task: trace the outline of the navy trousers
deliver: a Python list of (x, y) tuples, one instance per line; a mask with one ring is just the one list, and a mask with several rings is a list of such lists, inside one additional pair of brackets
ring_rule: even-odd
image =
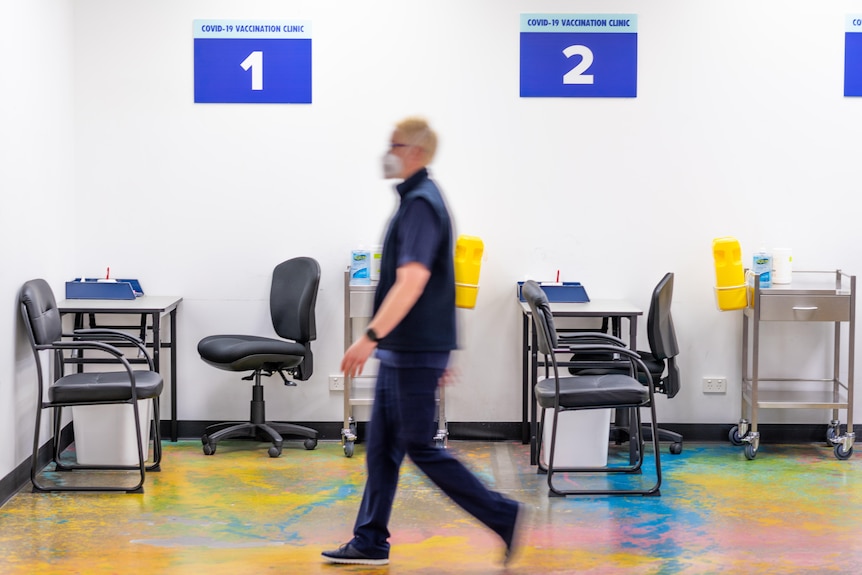
[(447, 495), (460, 506), (506, 540), (511, 538), (519, 503), (490, 490), (469, 470), (446, 450), (437, 447), (432, 443), (435, 430), (436, 390), (443, 370), (434, 368), (398, 368), (381, 363), (377, 379), (371, 420), (368, 428), (366, 450), (368, 476), (363, 497), (354, 528), (353, 546), (371, 556), (389, 556), (388, 526), (398, 481), (400, 467), (405, 454)]

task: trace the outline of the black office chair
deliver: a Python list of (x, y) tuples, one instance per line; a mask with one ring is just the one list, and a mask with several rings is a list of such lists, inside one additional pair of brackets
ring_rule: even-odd
[[(35, 360), (38, 381), (36, 418), (31, 465), (31, 480), (34, 491), (123, 491), (129, 493), (142, 493), (146, 471), (159, 471), (161, 456), (159, 397), (163, 388), (163, 378), (154, 369), (152, 360), (143, 342), (132, 335), (116, 330), (103, 328), (74, 330), (71, 334), (63, 334), (61, 318), (52, 290), (44, 279), (34, 279), (25, 283), (19, 291), (18, 301)], [(138, 454), (138, 465), (84, 465), (60, 461), (60, 442), (62, 411), (64, 407), (73, 407), (131, 403), (134, 415)], [(57, 484), (49, 485), (38, 482), (38, 459), (42, 410), (54, 408), (52, 454), (55, 471), (94, 470), (136, 470), (140, 473), (138, 483), (132, 487), (113, 485)], [(142, 426), (148, 426), (150, 422), (141, 420), (138, 408), (138, 400), (153, 400), (154, 463), (147, 468), (141, 437)], [(93, 357), (99, 364), (112, 359), (122, 366), (122, 371), (92, 371), (64, 374), (67, 360), (80, 365), (87, 363), (84, 350), (97, 350), (110, 356)], [(147, 362), (148, 370), (132, 370), (129, 362), (117, 346), (134, 346)], [(47, 400), (44, 399), (45, 377), (40, 356), (42, 351), (53, 351), (55, 378), (47, 387)]]
[[(671, 310), (673, 292), (674, 276), (673, 272), (667, 272), (655, 287), (652, 294), (647, 319), (647, 336), (650, 350), (637, 350), (642, 360), (647, 367), (654, 383), (656, 393), (664, 394), (671, 399), (680, 391), (680, 374), (676, 361), (679, 351)], [(670, 441), (669, 451), (672, 455), (681, 453), (683, 448), (683, 438), (681, 434), (666, 429), (658, 428), (660, 441)], [(617, 370), (606, 368), (580, 368), (575, 366), (568, 369), (571, 374), (592, 374), (607, 373), (611, 371), (624, 372), (628, 369), (626, 365)], [(627, 435), (627, 422), (623, 416), (615, 427), (615, 432), (623, 436)], [(650, 428), (645, 426), (642, 431), (648, 441)], [(571, 360), (586, 359), (582, 356), (574, 355)], [(645, 379), (640, 375), (641, 382), (646, 384)]]
[[(542, 355), (546, 377), (536, 384), (534, 391), (535, 400), (542, 409), (539, 437), (546, 433), (546, 416), (549, 409), (553, 413), (549, 454), (546, 467), (539, 463), (540, 471), (546, 472), (550, 496), (579, 495), (660, 495), (661, 473), (653, 384), (647, 368), (636, 353), (620, 345), (617, 338), (606, 336), (607, 343), (599, 343), (603, 338), (602, 334), (584, 334), (582, 339), (585, 343), (560, 344), (547, 296), (537, 283), (531, 280), (523, 284), (522, 293), (530, 306), (537, 333), (538, 353)], [(555, 465), (560, 413), (592, 409), (615, 409), (628, 411), (633, 420), (630, 439), (637, 444), (635, 461), (626, 466), (584, 467), (559, 467)], [(640, 408), (649, 408), (651, 417), (656, 482), (648, 488), (564, 489), (554, 483), (554, 475), (560, 473), (618, 473), (641, 474), (645, 457), (644, 442), (639, 431), (641, 425)], [(556, 355), (561, 353), (612, 354), (628, 362), (631, 373), (611, 373), (560, 377)], [(647, 384), (642, 384), (634, 375), (642, 375)], [(606, 437), (606, 430), (598, 430), (601, 436)], [(581, 438), (564, 438), (569, 441), (577, 441)]]
[(230, 438), (244, 438), (273, 442), (268, 451), (270, 457), (279, 457), (282, 451), (284, 436), (304, 437), (304, 447), (310, 451), (316, 447), (318, 432), (310, 428), (294, 424), (266, 421), (262, 377), (279, 373), (285, 385), (294, 386), (295, 382), (288, 379), (285, 372), (294, 379), (302, 381), (309, 379), (313, 371), (313, 358), (310, 342), (316, 339), (315, 309), (321, 270), (317, 261), (309, 257), (297, 257), (281, 263), (273, 271), (270, 298), (270, 312), (273, 326), (280, 339), (250, 335), (216, 335), (203, 338), (198, 345), (199, 356), (207, 363), (217, 368), (229, 371), (252, 371), (250, 375), (241, 379), (254, 381), (249, 422), (226, 422), (209, 426), (202, 437), (203, 451), (205, 455), (214, 455), (218, 441)]

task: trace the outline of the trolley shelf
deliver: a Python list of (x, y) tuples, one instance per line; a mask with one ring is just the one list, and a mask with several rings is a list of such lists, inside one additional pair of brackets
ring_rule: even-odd
[[(759, 390), (758, 395), (757, 407), (771, 409), (781, 408), (796, 409), (848, 409), (848, 404), (846, 397), (837, 399), (832, 391), (795, 391), (775, 390), (769, 391)], [(750, 403), (752, 398), (749, 390), (744, 392), (746, 401)]]

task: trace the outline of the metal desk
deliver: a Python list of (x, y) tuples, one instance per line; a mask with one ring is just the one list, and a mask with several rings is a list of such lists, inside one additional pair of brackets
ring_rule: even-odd
[[(170, 431), (171, 441), (176, 442), (178, 438), (176, 361), (176, 310), (183, 297), (171, 296), (155, 296), (145, 295), (132, 300), (76, 299), (61, 300), (57, 305), (61, 315), (71, 313), (75, 314), (75, 328), (83, 327), (84, 314), (91, 316), (91, 324), (94, 320), (94, 316), (102, 314), (119, 315), (138, 315), (142, 318), (140, 327), (142, 337), (146, 342), (147, 316), (151, 317), (152, 342), (147, 344), (153, 351), (153, 359), (155, 370), (160, 372), (160, 350), (166, 348), (170, 350), (170, 388), (171, 408)], [(162, 341), (161, 318), (166, 315), (170, 315), (170, 341)], [(99, 327), (122, 329), (137, 329), (137, 326), (121, 325), (123, 326), (103, 325)], [(128, 358), (130, 363), (145, 363), (145, 358)], [(79, 363), (74, 358), (68, 358), (66, 363)], [(98, 358), (87, 362), (98, 363)]]
[[(531, 311), (528, 303), (518, 300), (522, 314), (522, 442), (531, 446), (531, 464), (536, 464), (538, 460), (537, 419), (537, 405), (532, 399), (532, 391), (538, 379), (537, 334), (531, 316)], [(609, 318), (612, 323), (612, 334), (621, 338), (621, 319), (628, 319), (629, 329), (629, 349), (637, 350), (637, 318), (643, 314), (642, 310), (627, 301), (607, 299), (587, 302), (550, 302), (551, 314), (556, 318)], [(528, 417), (528, 405), (532, 407)]]
[[(792, 283), (763, 289), (759, 285), (759, 277), (755, 277), (753, 287), (749, 288), (749, 304), (743, 314), (742, 382), (742, 407), (740, 423), (729, 431), (729, 439), (735, 446), (745, 445), (745, 455), (750, 460), (755, 458), (759, 446), (758, 409), (765, 408), (805, 409), (832, 409), (832, 419), (826, 430), (826, 441), (834, 447), (836, 459), (847, 459), (851, 456), (855, 435), (853, 431), (853, 397), (855, 330), (855, 277), (836, 270), (832, 271), (800, 271), (792, 273)], [(834, 324), (834, 345), (831, 377), (825, 379), (763, 378), (759, 370), (760, 352), (760, 322), (828, 322)], [(842, 381), (840, 377), (841, 337), (842, 323), (848, 323), (847, 362), (846, 380)], [(847, 431), (841, 435), (838, 417), (840, 409), (847, 409)], [(780, 389), (760, 390), (762, 382), (781, 382)], [(812, 388), (800, 389), (800, 383), (816, 384)]]

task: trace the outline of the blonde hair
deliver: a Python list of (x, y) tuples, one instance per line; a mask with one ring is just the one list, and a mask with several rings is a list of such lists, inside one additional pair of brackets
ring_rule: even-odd
[(395, 130), (406, 139), (409, 143), (422, 149), (426, 155), (426, 163), (430, 163), (435, 156), (437, 144), (437, 135), (431, 128), (426, 120), (420, 117), (409, 117), (402, 120), (396, 124)]

